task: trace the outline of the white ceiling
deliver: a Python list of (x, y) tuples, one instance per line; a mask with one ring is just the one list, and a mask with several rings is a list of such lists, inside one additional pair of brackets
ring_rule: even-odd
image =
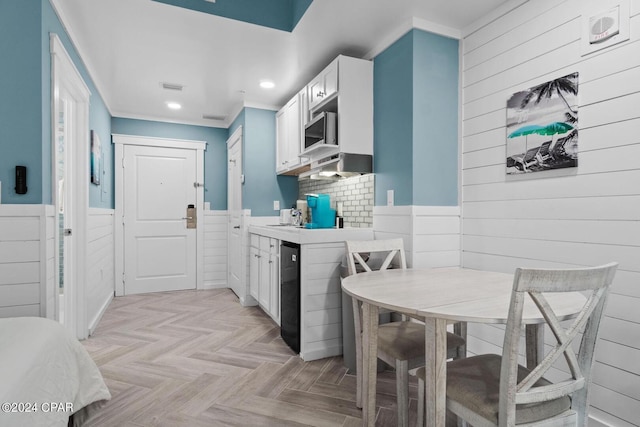
[[(507, 1), (498, 0), (314, 0), (292, 33), (277, 30), (146, 0), (52, 0), (108, 107), (113, 116), (226, 127), (242, 107), (279, 108), (338, 54), (370, 58), (415, 25), (451, 36), (459, 36), (464, 28)], [(169, 91), (161, 88), (161, 82), (184, 84), (183, 92)], [(276, 87), (269, 90), (261, 89), (258, 84), (263, 78), (275, 81)], [(168, 110), (167, 101), (178, 101), (183, 107), (178, 111)], [(225, 116), (224, 120), (202, 119), (203, 114)]]

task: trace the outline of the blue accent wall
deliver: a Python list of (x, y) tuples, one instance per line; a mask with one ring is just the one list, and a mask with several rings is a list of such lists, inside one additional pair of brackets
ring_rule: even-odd
[[(0, 181), (2, 185), (1, 200), (3, 204), (38, 204), (42, 202), (42, 124), (43, 112), (41, 106), (42, 101), (41, 64), (41, 5), (39, 1), (1, 1), (0, 6), (0, 57), (2, 61), (0, 68), (0, 92), (2, 99), (0, 106)], [(27, 166), (27, 177), (28, 193), (20, 196), (14, 192), (16, 164)]]
[(275, 171), (276, 140), (275, 111), (252, 108), (244, 108), (228, 129), (230, 136), (239, 126), (243, 126), (243, 172), (245, 176), (242, 199), (243, 209), (251, 209), (251, 216), (277, 216), (279, 212), (273, 210), (273, 200), (279, 200), (281, 208), (289, 208), (295, 203), (298, 193), (298, 182), (297, 177), (285, 176), (278, 176)]
[(387, 190), (394, 189), (395, 205), (411, 205), (413, 188), (412, 163), (413, 149), (412, 106), (413, 92), (412, 77), (413, 41), (412, 33), (408, 33), (374, 59), (374, 159), (373, 169), (376, 175), (374, 196), (376, 205), (387, 205)]
[(382, 206), (387, 204), (387, 190), (394, 189), (394, 205), (457, 206), (458, 200), (458, 41), (419, 30), (411, 30), (374, 59), (374, 171), (376, 175), (375, 205)]
[(228, 137), (228, 129), (161, 122), (113, 117), (111, 124), (111, 128), (114, 134), (120, 134), (189, 140), (206, 141), (207, 145), (204, 155), (204, 201), (210, 203), (211, 210), (227, 210), (227, 156), (226, 141)]
[(458, 41), (453, 39), (414, 29), (413, 34), (414, 50), (413, 71), (413, 204), (421, 206), (458, 206), (458, 83), (459, 77), (458, 57)]
[(214, 3), (200, 0), (153, 0), (157, 2), (232, 19), (284, 31), (292, 32), (295, 27), (313, 0), (218, 0)]
[[(50, 33), (57, 34), (91, 92), (90, 107), (90, 129), (96, 130), (103, 141), (110, 141), (110, 115), (80, 58), (48, 0), (26, 1), (0, 1), (0, 55), (3, 59), (1, 68), (0, 91), (4, 101), (0, 107), (0, 181), (2, 185), (2, 204), (52, 204), (52, 134)], [(106, 175), (104, 181), (108, 193), (105, 198), (98, 192), (98, 199), (90, 193), (90, 207), (113, 207), (113, 175)], [(28, 193), (24, 195), (17, 195), (14, 190), (15, 165), (27, 166)], [(109, 150), (105, 150), (105, 165), (112, 164), (112, 157)], [(89, 145), (89, 134), (85, 142)]]

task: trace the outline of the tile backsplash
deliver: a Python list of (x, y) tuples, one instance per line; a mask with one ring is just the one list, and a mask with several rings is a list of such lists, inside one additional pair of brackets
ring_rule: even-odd
[(318, 180), (304, 179), (299, 181), (299, 191), (298, 198), (302, 200), (306, 200), (305, 193), (320, 193), (329, 194), (331, 199), (331, 207), (335, 209), (339, 201), (343, 203), (344, 227), (354, 227), (367, 228), (372, 227), (372, 216), (374, 201), (374, 174), (366, 174), (349, 178), (330, 180)]

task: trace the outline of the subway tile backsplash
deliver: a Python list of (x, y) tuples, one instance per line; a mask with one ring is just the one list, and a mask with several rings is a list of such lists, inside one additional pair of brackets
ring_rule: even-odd
[(306, 199), (305, 193), (320, 193), (329, 194), (331, 198), (331, 207), (335, 209), (338, 202), (343, 202), (344, 227), (372, 228), (372, 216), (374, 200), (374, 174), (366, 174), (348, 178), (332, 180), (318, 180), (304, 179), (299, 181), (299, 191), (298, 198), (302, 200)]

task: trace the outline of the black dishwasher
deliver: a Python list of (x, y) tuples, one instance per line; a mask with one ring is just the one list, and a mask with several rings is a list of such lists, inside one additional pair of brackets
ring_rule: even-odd
[(281, 245), (280, 259), (281, 259), (280, 273), (281, 277), (281, 290), (280, 294), (281, 302), (281, 336), (291, 349), (298, 353), (300, 352), (300, 245), (294, 243), (283, 241)]

